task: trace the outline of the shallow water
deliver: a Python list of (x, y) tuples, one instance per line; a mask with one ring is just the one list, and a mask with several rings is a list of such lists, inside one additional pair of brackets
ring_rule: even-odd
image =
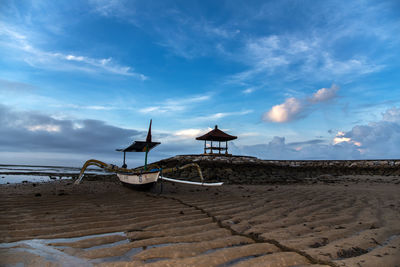
[[(44, 239), (38, 239), (26, 240), (9, 243), (4, 243), (0, 244), (0, 249), (6, 249), (18, 251), (26, 252), (37, 255), (43, 258), (47, 261), (56, 262), (62, 266), (93, 266), (92, 262), (93, 263), (107, 261), (107, 257), (106, 259), (89, 260), (73, 256), (66, 253), (61, 250), (66, 247), (53, 245), (50, 244), (62, 243), (60, 242), (66, 243), (79, 241), (96, 237), (101, 237), (115, 235), (119, 235), (126, 236), (125, 232), (113, 232), (115, 233), (110, 233), (70, 238)], [(107, 247), (112, 247), (121, 244), (121, 242), (129, 242), (128, 239), (120, 241), (101, 245), (92, 248)], [(135, 254), (141, 251), (141, 247), (137, 252), (135, 250)]]
[(17, 172), (21, 173), (28, 172), (32, 172), (53, 173), (75, 173), (80, 171), (80, 168), (74, 167), (51, 166), (47, 167), (39, 166), (35, 166), (17, 165), (0, 165), (0, 173), (7, 172)]
[[(71, 179), (71, 175), (78, 175), (81, 169), (74, 167), (50, 166), (46, 167), (42, 166), (35, 166), (13, 165), (0, 165), (0, 184), (12, 184), (25, 182), (33, 182), (37, 183), (44, 182), (48, 182), (54, 180), (67, 179)], [(85, 173), (90, 174), (107, 175), (111, 175), (114, 173), (108, 173), (100, 169), (89, 168), (91, 169), (87, 169)]]
[(0, 184), (7, 184), (7, 183), (11, 184), (27, 182), (38, 183), (43, 182), (47, 182), (55, 180), (64, 180), (73, 179), (69, 176), (51, 176), (45, 175), (47, 176), (37, 175), (10, 175), (0, 174)]

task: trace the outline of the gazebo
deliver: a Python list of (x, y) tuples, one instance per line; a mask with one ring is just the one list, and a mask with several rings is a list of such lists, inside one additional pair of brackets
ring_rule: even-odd
[[(219, 130), (217, 125), (215, 125), (215, 128), (209, 132), (201, 136), (196, 138), (196, 140), (204, 140), (204, 154), (214, 154), (214, 150), (218, 151), (218, 154), (221, 154), (221, 151), (225, 151), (224, 155), (228, 155), (228, 141), (232, 140), (237, 139), (237, 136), (233, 136), (226, 133), (220, 130)], [(214, 146), (214, 142), (218, 142), (218, 146)], [(221, 146), (221, 142), (225, 142), (225, 146)], [(209, 146), (207, 146), (207, 141), (211, 142)], [(208, 149), (210, 151), (207, 153)]]

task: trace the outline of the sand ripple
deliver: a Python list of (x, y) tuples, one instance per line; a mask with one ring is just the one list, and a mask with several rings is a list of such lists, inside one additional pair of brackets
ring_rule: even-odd
[(59, 265), (89, 266), (93, 265), (108, 266), (253, 266), (396, 266), (400, 261), (400, 185), (365, 184), (313, 185), (282, 185), (242, 186), (232, 185), (209, 189), (178, 185), (167, 185), (162, 195), (129, 190), (117, 184), (101, 182), (87, 182), (77, 187), (65, 181), (54, 183), (41, 184), (34, 187), (28, 184), (14, 186), (6, 185), (1, 187), (0, 265), (22, 263), (28, 266)]

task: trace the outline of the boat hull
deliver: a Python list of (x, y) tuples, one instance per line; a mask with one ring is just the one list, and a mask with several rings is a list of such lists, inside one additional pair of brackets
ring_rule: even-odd
[(158, 172), (147, 172), (141, 173), (129, 174), (117, 173), (117, 175), (119, 179), (123, 184), (132, 185), (141, 185), (152, 184), (156, 183), (160, 175), (160, 171), (156, 171)]

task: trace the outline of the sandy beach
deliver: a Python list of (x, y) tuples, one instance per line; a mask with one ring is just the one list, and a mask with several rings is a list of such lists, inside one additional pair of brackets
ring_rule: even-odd
[(45, 183), (32, 183), (1, 185), (0, 266), (10, 266), (21, 264), (29, 266), (240, 266), (400, 266), (400, 188), (396, 177), (354, 176), (339, 182), (322, 182), (318, 180), (309, 183), (258, 185), (227, 185), (217, 188), (208, 188), (164, 183), (164, 192), (160, 195), (150, 192), (139, 192), (126, 188), (115, 182), (86, 181), (75, 187), (70, 180), (62, 180)]

